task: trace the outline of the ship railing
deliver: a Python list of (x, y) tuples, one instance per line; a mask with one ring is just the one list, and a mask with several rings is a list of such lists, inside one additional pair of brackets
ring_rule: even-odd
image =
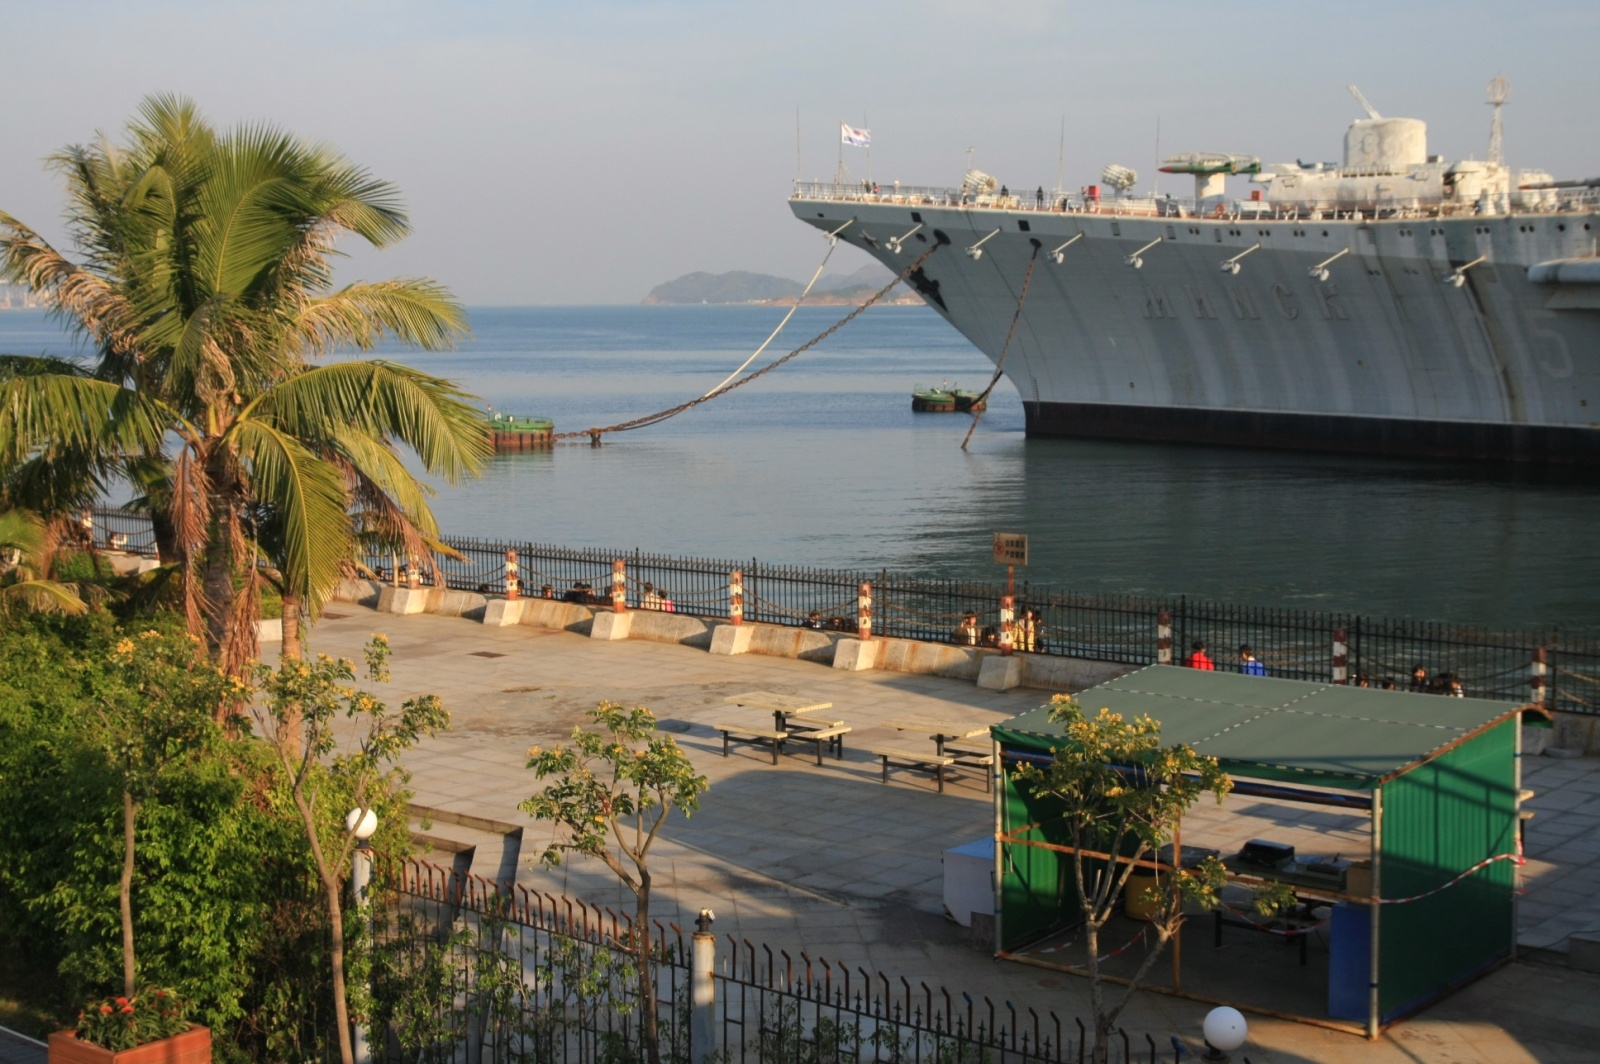
[[(795, 182), (792, 199), (829, 202), (1000, 211), (1008, 213), (1099, 214), (1126, 217), (1147, 217), (1294, 222), (1459, 217), (1481, 214), (1476, 200), (1460, 204), (1419, 205), (1397, 204), (1374, 207), (1333, 202), (1277, 204), (1269, 200), (1209, 199), (1202, 203), (1190, 198), (1148, 195), (1086, 197), (1080, 193), (1053, 191), (981, 192), (955, 187), (895, 185), (825, 181)], [(1515, 214), (1567, 213), (1600, 210), (1600, 188), (1547, 189), (1535, 196), (1525, 194), (1504, 213)]]

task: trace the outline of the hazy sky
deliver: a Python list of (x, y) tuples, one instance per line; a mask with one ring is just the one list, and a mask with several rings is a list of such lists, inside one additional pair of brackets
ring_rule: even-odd
[[(1055, 184), (1061, 119), (1066, 125), (1065, 186), (1089, 184), (1110, 161), (1152, 174), (1158, 117), (1162, 151), (1237, 150), (1272, 160), (1339, 158), (1344, 127), (1361, 113), (1343, 86), (1356, 82), (1381, 112), (1428, 120), (1431, 152), (1483, 158), (1490, 119), (1483, 88), (1497, 72), (1513, 81), (1505, 134), (1508, 161), (1572, 177), (1600, 174), (1600, 4), (1592, 0), (1401, 0), (1071, 3), (1020, 0), (567, 3), (245, 0), (44, 3), (0, 0), (6, 46), (0, 123), (0, 207), (60, 239), (61, 185), (39, 165), (51, 150), (120, 129), (146, 93), (189, 94), (218, 126), (261, 119), (335, 146), (403, 190), (416, 233), (383, 255), (354, 254), (346, 277), (432, 274), (470, 304), (637, 302), (655, 284), (692, 270), (748, 269), (804, 278), (821, 258), (821, 237), (793, 219), (785, 201), (796, 173), (796, 107), (803, 176), (828, 177), (837, 161), (839, 120), (872, 128), (871, 174), (882, 183), (957, 184), (971, 145), (977, 165), (1018, 189)], [(867, 174), (867, 153), (844, 149), (856, 177)], [(834, 261), (846, 273), (863, 261), (852, 251)]]

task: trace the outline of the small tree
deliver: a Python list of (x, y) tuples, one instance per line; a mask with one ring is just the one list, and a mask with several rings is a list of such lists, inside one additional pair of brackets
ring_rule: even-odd
[(650, 850), (674, 806), (687, 818), (698, 808), (700, 794), (710, 786), (671, 736), (658, 732), (653, 714), (644, 706), (630, 709), (606, 700), (588, 714), (599, 730), (573, 729), (572, 747), (531, 748), (527, 767), (540, 779), (553, 781), (518, 806), (535, 819), (553, 822), (558, 834), (541, 856), (545, 863), (558, 866), (565, 851), (600, 859), (635, 896), (634, 953), (641, 1012), (641, 1041), (648, 1064), (661, 1064), (650, 928), (651, 873), (648, 862)]
[(214, 717), (218, 707), (239, 696), (241, 687), (207, 662), (199, 642), (183, 634), (167, 634), (152, 629), (119, 639), (109, 654), (113, 669), (90, 673), (97, 688), (91, 698), (98, 726), (92, 735), (121, 787), (124, 846), (119, 892), (122, 939), (124, 996), (132, 999), (137, 992), (132, 899), (137, 817), (145, 801), (157, 792), (164, 772), (177, 761), (190, 755), (215, 735)]
[[(1053, 760), (1047, 768), (1024, 764), (1015, 771), (1019, 784), (1036, 796), (1053, 800), (1071, 850), (1072, 880), (1082, 914), (1095, 1033), (1094, 1062), (1106, 1064), (1111, 1031), (1136, 989), (1183, 922), (1186, 905), (1215, 909), (1226, 874), (1220, 861), (1210, 856), (1194, 868), (1162, 868), (1155, 887), (1144, 892), (1153, 909), (1150, 924), (1157, 938), (1116, 1003), (1108, 1003), (1101, 972), (1100, 933), (1114, 913), (1138, 861), (1151, 861), (1162, 847), (1172, 844), (1184, 813), (1209, 792), (1220, 802), (1233, 785), (1214, 757), (1202, 756), (1185, 744), (1161, 745), (1158, 722), (1145, 715), (1129, 721), (1105, 708), (1090, 719), (1072, 697), (1058, 694), (1051, 701), (1050, 720), (1065, 726), (1065, 741), (1052, 749)], [(1278, 904), (1276, 898), (1258, 899), (1257, 906), (1268, 912)]]
[[(448, 727), (450, 717), (435, 694), (407, 700), (396, 713), (370, 693), (353, 687), (354, 667), (350, 661), (320, 655), (313, 661), (284, 661), (277, 670), (261, 669), (258, 675), (265, 699), (255, 710), (256, 721), (287, 775), (292, 799), (300, 816), (324, 895), (330, 924), (330, 965), (338, 1039), (342, 1064), (353, 1064), (353, 1051), (345, 977), (345, 942), (341, 893), (356, 842), (356, 828), (366, 813), (386, 798), (397, 771), (394, 761), (423, 738)], [(375, 683), (388, 682), (391, 651), (384, 635), (374, 635), (364, 651), (368, 678)], [(361, 812), (347, 825), (342, 804), (348, 800)], [(340, 738), (335, 732), (341, 718), (352, 723), (353, 733)], [(339, 808), (329, 809), (326, 799), (340, 800)]]

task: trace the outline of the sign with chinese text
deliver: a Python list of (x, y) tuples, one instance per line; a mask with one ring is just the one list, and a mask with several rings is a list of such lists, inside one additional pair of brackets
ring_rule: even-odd
[(993, 559), (995, 563), (1013, 566), (1026, 566), (1028, 562), (1028, 538), (1026, 534), (996, 532), (993, 536)]

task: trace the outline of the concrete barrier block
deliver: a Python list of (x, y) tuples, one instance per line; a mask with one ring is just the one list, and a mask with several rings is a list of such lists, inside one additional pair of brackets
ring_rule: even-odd
[(264, 643), (275, 642), (281, 642), (283, 638), (283, 623), (281, 618), (260, 619), (256, 623), (258, 642)]
[(625, 613), (597, 612), (594, 616), (589, 638), (605, 640), (623, 640), (629, 638), (634, 616), (632, 612)]
[(499, 627), (514, 625), (521, 622), (526, 604), (525, 600), (507, 600), (498, 598), (486, 601), (482, 621), (483, 625)]
[(396, 588), (391, 586), (383, 588), (380, 593), (377, 608), (379, 612), (407, 615), (426, 612), (428, 601), (428, 589), (418, 588)]
[(709, 653), (720, 655), (735, 655), (747, 653), (750, 648), (754, 630), (750, 626), (725, 624), (714, 627)]
[(980, 665), (977, 681), (979, 687), (995, 690), (1009, 690), (1021, 685), (1023, 672), (1023, 660), (1015, 655), (1009, 656), (991, 654), (985, 656)]
[(354, 579), (344, 579), (338, 584), (333, 597), (337, 601), (351, 602), (376, 607), (381, 593), (381, 585), (374, 581)]
[(872, 670), (876, 667), (881, 644), (877, 641), (866, 641), (847, 637), (839, 640), (836, 645), (832, 664), (833, 668), (854, 671)]
[(1573, 934), (1568, 938), (1568, 965), (1574, 969), (1594, 973), (1600, 973), (1600, 932), (1587, 931)]

